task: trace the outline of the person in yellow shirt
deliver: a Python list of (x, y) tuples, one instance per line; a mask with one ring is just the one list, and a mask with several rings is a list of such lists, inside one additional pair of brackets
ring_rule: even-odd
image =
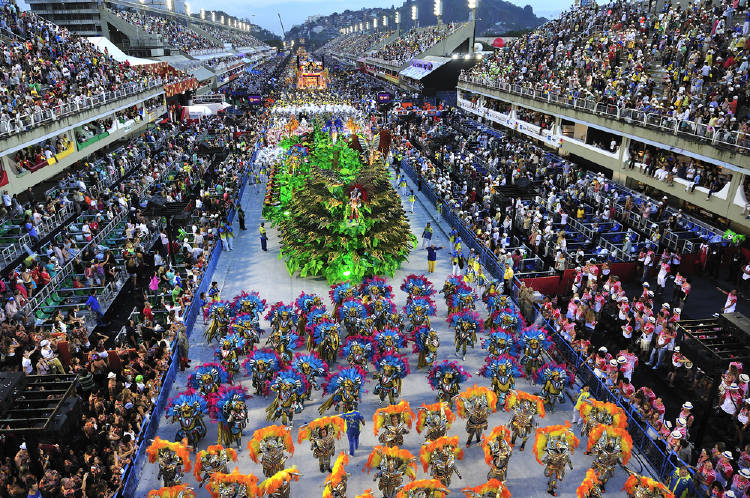
[(590, 394), (589, 387), (584, 385), (581, 389), (575, 404), (573, 408), (572, 423), (574, 424), (578, 423), (579, 424), (583, 422), (582, 418), (579, 412), (580, 407), (585, 403), (589, 403)]
[(577, 210), (577, 216), (576, 214), (577, 219), (583, 219), (585, 212), (584, 208), (579, 206)]

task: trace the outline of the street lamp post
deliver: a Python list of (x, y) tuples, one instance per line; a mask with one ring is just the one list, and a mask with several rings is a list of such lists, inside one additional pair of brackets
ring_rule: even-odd
[(415, 4), (411, 6), (411, 18), (415, 27), (418, 27), (418, 8), (416, 4)]
[(397, 36), (401, 35), (400, 34), (400, 13), (401, 12), (397, 11), (395, 13), (395, 21), (397, 28)]
[(436, 16), (437, 20), (437, 24), (438, 26), (442, 24), (442, 0), (434, 0), (434, 15)]
[(473, 56), (474, 50), (474, 45), (476, 25), (477, 14), (478, 0), (467, 0), (467, 4), (470, 11), (470, 20), (472, 23), (472, 34), (471, 38), (469, 42), (469, 49), (468, 53)]

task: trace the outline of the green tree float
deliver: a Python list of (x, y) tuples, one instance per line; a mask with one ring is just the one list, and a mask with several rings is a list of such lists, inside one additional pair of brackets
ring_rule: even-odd
[(370, 164), (361, 148), (360, 139), (355, 135), (347, 142), (340, 140), (334, 143), (328, 134), (316, 129), (312, 138), (302, 137), (286, 138), (280, 145), (289, 152), (283, 163), (277, 166), (273, 181), (273, 190), (263, 214), (278, 228), (282, 238), (280, 257), (284, 259), (291, 275), (298, 273), (300, 277), (323, 276), (330, 284), (346, 280), (359, 281), (363, 276), (378, 275), (393, 275), (416, 244), (416, 237), (412, 234), (399, 198), (391, 185), (384, 162), (379, 159)]

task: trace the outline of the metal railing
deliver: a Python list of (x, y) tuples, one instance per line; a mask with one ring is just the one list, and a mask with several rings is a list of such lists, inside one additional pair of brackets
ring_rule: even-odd
[(484, 77), (470, 76), (465, 74), (461, 74), (458, 81), (533, 99), (539, 101), (606, 117), (632, 125), (644, 128), (654, 128), (666, 133), (692, 140), (730, 148), (744, 154), (750, 154), (750, 135), (739, 130), (733, 131), (726, 130), (691, 121), (678, 119), (672, 116), (667, 116), (595, 101), (589, 98), (579, 98), (537, 85), (533, 88)]

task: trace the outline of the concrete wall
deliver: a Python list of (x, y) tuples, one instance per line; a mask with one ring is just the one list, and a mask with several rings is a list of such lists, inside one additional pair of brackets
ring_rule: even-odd
[(142, 48), (163, 47), (164, 43), (161, 36), (149, 33), (135, 25), (128, 22), (118, 16), (112, 11), (102, 6), (100, 9), (100, 18), (103, 26), (107, 23), (111, 25), (127, 37), (131, 48)]

